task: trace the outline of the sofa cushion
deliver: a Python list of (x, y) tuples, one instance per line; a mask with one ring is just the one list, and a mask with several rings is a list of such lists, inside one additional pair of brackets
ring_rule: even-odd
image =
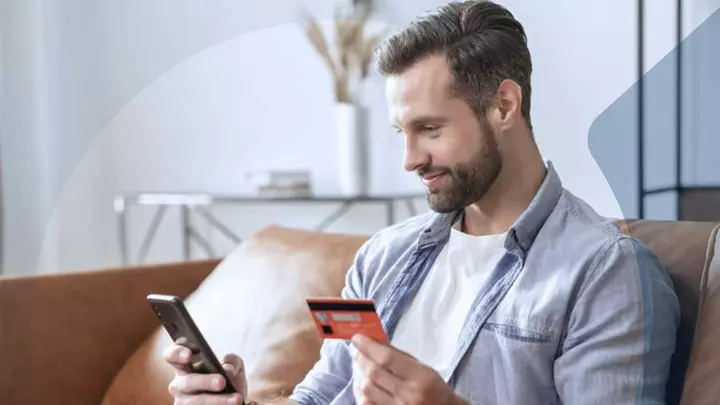
[[(261, 401), (288, 395), (318, 359), (321, 339), (316, 330), (304, 299), (311, 296), (339, 296), (345, 281), (345, 276), (355, 254), (368, 237), (321, 233), (270, 226), (243, 243), (225, 259), (218, 266), (184, 302), (211, 347), (218, 357), (229, 352), (237, 353), (244, 359), (248, 375), (250, 399)], [(158, 327), (125, 364), (106, 393), (103, 404), (121, 405), (125, 404), (170, 405), (173, 401), (168, 392), (168, 385), (173, 375), (172, 369), (162, 360), (162, 351), (172, 342), (165, 331)], [(126, 297), (130, 300), (144, 300), (146, 297)]]

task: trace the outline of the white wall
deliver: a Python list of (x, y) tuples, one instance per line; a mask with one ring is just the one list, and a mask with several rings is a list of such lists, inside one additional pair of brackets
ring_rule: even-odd
[[(295, 1), (259, 2), (251, 8), (234, 1), (155, 1), (93, 2), (88, 0), (48, 1), (3, 0), (2, 138), (3, 184), (6, 218), (5, 273), (85, 269), (119, 264), (112, 199), (119, 191), (207, 191), (224, 193), (249, 191), (242, 174), (248, 170), (263, 168), (305, 168), (312, 171), (318, 193), (335, 192), (331, 92), (324, 68), (295, 25)], [(551, 4), (514, 0), (504, 2), (526, 26), (534, 61), (533, 119), (542, 152), (555, 163), (567, 187), (607, 215), (621, 215), (620, 206), (588, 147), (587, 133), (596, 117), (635, 82), (635, 4), (614, 0), (594, 4), (563, 0)], [(372, 108), (373, 188), (377, 193), (421, 191), (419, 183), (402, 169), (402, 142), (387, 124), (381, 77), (371, 79), (366, 100)], [(245, 236), (269, 223), (309, 228), (326, 214), (330, 206), (283, 207), (277, 206), (218, 210), (218, 215), (228, 220), (240, 235)], [(375, 23), (398, 26), (442, 1), (406, 1), (384, 3)], [(381, 207), (358, 207), (330, 230), (369, 233), (384, 225)], [(149, 256), (154, 261), (179, 259), (177, 215), (168, 217)], [(133, 211), (130, 229), (135, 248), (152, 212), (146, 209)], [(316, 0), (308, 5), (318, 16), (330, 17), (333, 2)], [(663, 39), (654, 45), (650, 58), (659, 58), (675, 45)], [(618, 147), (617, 140), (598, 143), (600, 150), (611, 151)], [(633, 159), (632, 139), (624, 139), (629, 158)], [(665, 33), (666, 26), (648, 23), (648, 28)], [(666, 21), (667, 13), (658, 12), (653, 21)], [(624, 164), (630, 174), (636, 168), (630, 159)], [(717, 9), (703, 3), (706, 16)], [(632, 200), (632, 192), (618, 197)], [(232, 247), (221, 243), (221, 253)]]

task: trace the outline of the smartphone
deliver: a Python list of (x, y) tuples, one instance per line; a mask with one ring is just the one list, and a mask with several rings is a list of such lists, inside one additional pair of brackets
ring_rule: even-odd
[(189, 366), (192, 372), (203, 374), (221, 374), (225, 379), (226, 383), (221, 393), (228, 394), (237, 392), (236, 388), (212, 350), (200, 332), (181, 299), (173, 295), (151, 294), (146, 297), (155, 314), (174, 342), (181, 344), (191, 350), (192, 356)]
[(388, 343), (388, 338), (375, 308), (374, 302), (370, 300), (358, 299), (328, 298), (308, 298), (306, 301), (318, 331), (325, 339), (339, 339), (350, 340), (354, 334), (361, 334), (383, 343)]

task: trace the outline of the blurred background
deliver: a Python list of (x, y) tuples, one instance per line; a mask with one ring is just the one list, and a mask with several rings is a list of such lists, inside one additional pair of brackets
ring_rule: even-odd
[[(0, 0), (1, 69), (0, 160), (2, 203), (2, 274), (83, 270), (226, 254), (244, 238), (270, 224), (338, 232), (367, 234), (427, 209), (420, 181), (402, 170), (403, 142), (388, 123), (383, 80), (372, 67), (353, 85), (350, 98), (338, 96), (338, 85), (318, 49), (317, 28), (322, 31), (329, 48), (336, 50), (338, 10), (353, 10), (360, 2), (333, 0), (281, 0), (255, 3), (244, 0), (129, 0), (109, 2), (82, 0)], [(525, 26), (534, 63), (532, 109), (535, 135), (543, 155), (554, 164), (567, 188), (607, 216), (669, 220), (720, 220), (720, 137), (716, 131), (720, 90), (717, 65), (720, 60), (720, 0), (586, 1), (557, 0), (551, 1), (501, 0)], [(375, 34), (393, 32), (416, 16), (445, 2), (426, 0), (378, 0), (363, 27), (364, 44), (371, 44)]]

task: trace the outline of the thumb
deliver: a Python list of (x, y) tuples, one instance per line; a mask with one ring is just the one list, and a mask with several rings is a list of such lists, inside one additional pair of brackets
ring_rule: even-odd
[(221, 361), (223, 368), (232, 376), (237, 376), (240, 372), (244, 372), (244, 363), (242, 359), (238, 355), (230, 353), (224, 355)]
[(221, 362), (224, 368), (234, 383), (235, 387), (244, 399), (242, 400), (247, 402), (245, 398), (248, 394), (247, 379), (245, 372), (245, 366), (243, 360), (238, 355), (230, 353), (223, 356)]

